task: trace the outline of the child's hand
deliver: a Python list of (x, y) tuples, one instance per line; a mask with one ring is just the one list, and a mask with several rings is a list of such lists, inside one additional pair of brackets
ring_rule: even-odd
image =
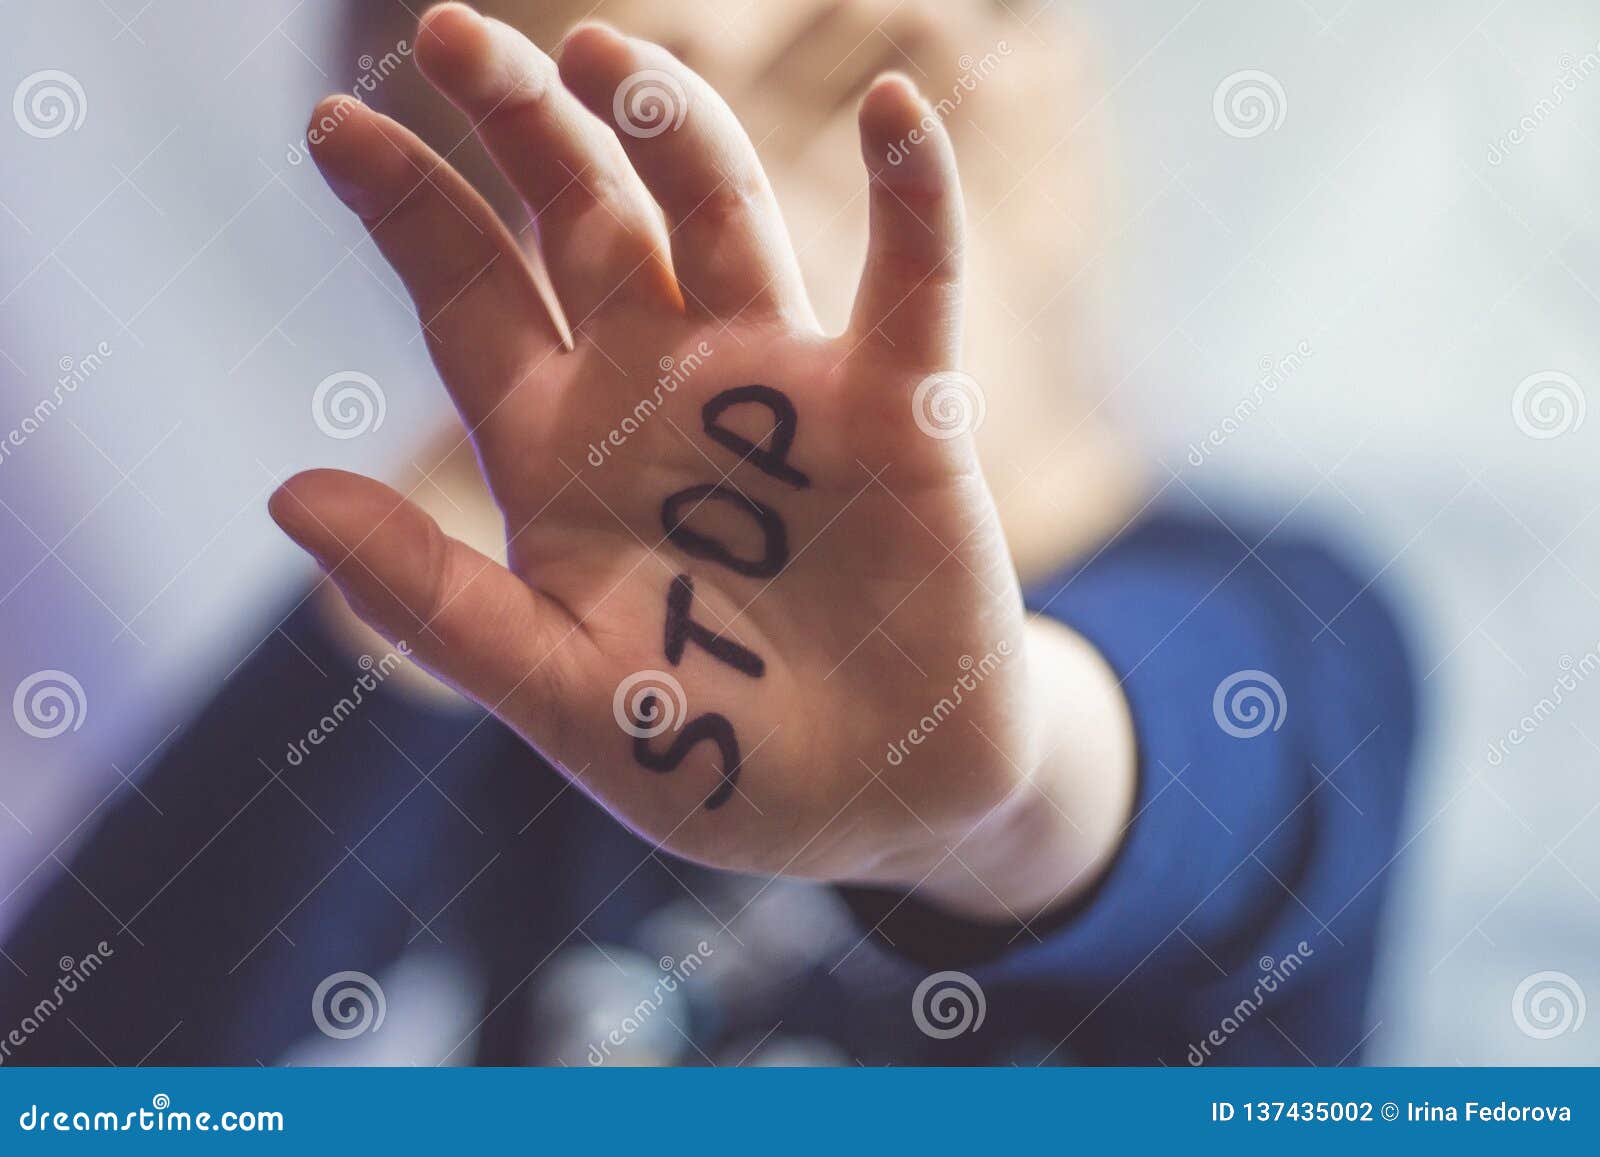
[(509, 570), (445, 535), (414, 505), (378, 482), (338, 471), (311, 471), (291, 479), (272, 500), (274, 518), (325, 566), (362, 618), (508, 722), (628, 825), (675, 853), (728, 869), (903, 884), (976, 915), (1031, 915), (1080, 890), (1114, 849), (1131, 800), (1132, 742), (1115, 682), (1088, 646), (1061, 628), (1028, 621), (960, 411), (979, 400), (959, 378), (961, 205), (950, 144), (906, 79), (882, 77), (863, 100), (860, 129), (870, 178), (871, 242), (850, 328), (837, 338), (819, 332), (768, 184), (740, 124), (715, 93), (664, 50), (592, 24), (570, 34), (557, 65), (511, 28), (449, 4), (425, 16), (416, 47), (424, 72), (465, 113), (538, 218), (542, 251), (573, 332), (566, 348), (508, 231), (453, 169), (402, 127), (343, 97), (317, 110), (338, 124), (314, 152), (319, 166), (409, 287), (440, 372), (470, 430), (507, 527)]

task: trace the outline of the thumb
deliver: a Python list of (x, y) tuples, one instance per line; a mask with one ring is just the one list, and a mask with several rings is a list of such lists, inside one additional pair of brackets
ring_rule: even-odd
[(445, 534), (428, 514), (388, 486), (358, 474), (322, 469), (303, 472), (286, 481), (269, 499), (269, 511), (277, 525), (323, 567), (357, 615), (390, 641), (402, 643), (426, 669), (498, 714), (513, 695), (526, 702), (532, 692), (557, 682), (555, 667), (571, 660), (561, 644), (576, 627), (568, 614), (493, 559)]

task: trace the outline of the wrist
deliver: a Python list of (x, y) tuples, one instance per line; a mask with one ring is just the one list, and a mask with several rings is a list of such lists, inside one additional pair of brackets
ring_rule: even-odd
[(1115, 674), (1088, 641), (1052, 619), (1030, 616), (1026, 626), (1024, 650), (1030, 695), (1028, 741), (1021, 758), (1009, 757), (1014, 786), (965, 833), (929, 848), (918, 896), (963, 917), (1000, 922), (1030, 921), (1077, 899), (1097, 882), (1119, 849), (1131, 819), (1136, 793), (1136, 753), (1131, 717)]

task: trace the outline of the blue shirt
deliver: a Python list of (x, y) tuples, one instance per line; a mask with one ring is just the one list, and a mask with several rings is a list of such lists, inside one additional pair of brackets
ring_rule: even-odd
[(1029, 591), (1030, 608), (1057, 617), (1094, 642), (1116, 672), (1131, 708), (1138, 744), (1139, 799), (1122, 849), (1100, 884), (1071, 910), (1030, 929), (977, 927), (880, 893), (855, 906), (869, 922), (883, 918), (885, 937), (926, 967), (964, 968), (995, 992), (1016, 988), (1039, 1015), (1059, 1014), (1059, 1054), (1101, 1064), (1335, 1064), (1355, 1061), (1372, 1025), (1365, 1012), (1380, 908), (1396, 845), (1414, 729), (1414, 679), (1392, 615), (1374, 590), (1317, 543), (1287, 542), (1251, 547), (1213, 519), (1165, 515), (1135, 527), (1088, 562)]
[(140, 779), (105, 802), (48, 872), (53, 882), (4, 947), (17, 970), (0, 990), (0, 1023), (19, 1023), (50, 990), (59, 958), (110, 944), (110, 960), (4, 1059), (11, 1063), (124, 1063), (201, 1064), (270, 1062), (317, 1032), (310, 1001), (326, 977), (356, 969), (381, 980), (416, 945), (437, 945), (466, 961), (481, 991), (452, 1051), (417, 1063), (593, 1063), (588, 1049), (661, 984), (656, 970), (705, 944), (706, 967), (673, 986), (670, 1035), (652, 1027), (648, 1059), (729, 1063), (787, 1040), (785, 1055), (848, 1063), (1353, 1064), (1372, 1025), (1366, 1006), (1381, 904), (1394, 860), (1414, 725), (1414, 682), (1394, 619), (1377, 592), (1316, 542), (1270, 540), (1252, 549), (1214, 518), (1168, 513), (1144, 519), (1082, 563), (1027, 592), (1030, 607), (1070, 624), (1098, 647), (1121, 679), (1137, 733), (1137, 808), (1115, 860), (1087, 896), (1029, 926), (976, 925), (894, 892), (747, 880), (698, 868), (642, 844), (494, 721), (475, 713), (424, 710), (382, 686), (297, 760), (287, 752), (364, 674), (304, 609), (293, 614)]

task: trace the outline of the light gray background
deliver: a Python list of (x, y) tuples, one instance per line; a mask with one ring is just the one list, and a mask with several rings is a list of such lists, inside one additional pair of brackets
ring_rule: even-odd
[[(1591, 395), (1600, 384), (1600, 236), (1594, 216), (1600, 157), (1600, 71), (1539, 114), (1536, 106), (1600, 44), (1600, 11), (1591, 3), (1063, 3), (1037, 17), (1065, 22), (1090, 44), (1089, 106), (1041, 113), (1111, 144), (1105, 177), (1115, 205), (1086, 270), (1109, 351), (1106, 380), (1086, 385), (1134, 433), (1172, 497), (1191, 487), (1290, 527), (1341, 527), (1367, 574), (1395, 584), (1411, 613), (1431, 721), (1397, 860), (1370, 1054), (1382, 1063), (1593, 1063), (1600, 1058), (1600, 1023), (1545, 1041), (1519, 1032), (1510, 1011), (1516, 984), (1534, 971), (1561, 970), (1600, 998), (1600, 688), (1584, 684), (1500, 767), (1486, 749), (1550, 692), (1564, 667), (1600, 645), (1600, 415), (1554, 439), (1529, 438), (1513, 418), (1512, 393), (1529, 374), (1560, 370)], [(77, 131), (34, 140), (0, 115), (0, 431), (12, 429), (52, 387), (59, 361), (111, 346), (105, 365), (0, 466), (0, 691), (44, 667), (77, 673), (90, 705), (81, 730), (44, 742), (0, 726), (0, 931), (166, 736), (218, 685), (309, 571), (264, 515), (273, 480), (304, 466), (333, 463), (380, 474), (401, 464), (445, 408), (395, 281), (308, 164), (287, 163), (312, 99), (330, 89), (332, 4), (77, 0), (7, 6), (0, 97), (38, 69), (64, 69), (84, 86), (88, 113)], [(368, 372), (388, 398), (385, 426), (359, 439), (333, 443), (310, 420), (310, 391), (330, 372)], [(1218, 83), (1245, 68), (1272, 73), (1284, 91), (1283, 123), (1247, 140), (1223, 133), (1212, 112)], [(1249, 393), (1263, 358), (1281, 359), (1303, 341), (1313, 355), (1199, 468), (1186, 450)], [(1529, 138), (1493, 165), (1490, 146), (1529, 116)]]

